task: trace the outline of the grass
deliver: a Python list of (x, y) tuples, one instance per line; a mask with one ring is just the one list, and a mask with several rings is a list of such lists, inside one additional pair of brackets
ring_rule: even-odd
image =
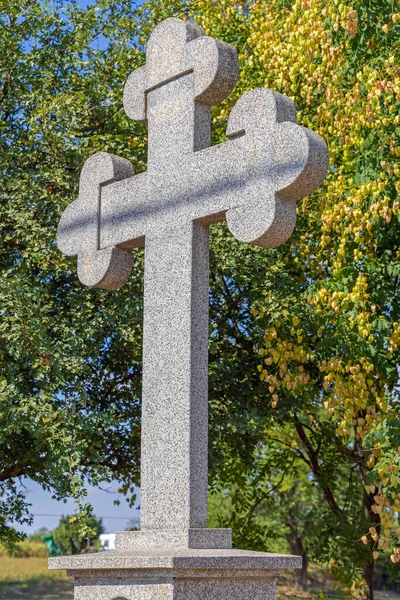
[[(308, 589), (306, 592), (299, 590), (295, 587), (295, 575), (294, 571), (290, 570), (285, 571), (283, 575), (277, 580), (277, 600), (318, 600), (321, 592), (325, 593), (325, 598), (332, 600), (340, 600), (342, 597), (337, 589), (335, 589), (335, 582), (327, 575), (326, 570), (315, 564), (311, 563), (308, 572)], [(375, 591), (374, 596), (375, 600), (400, 600), (400, 595), (391, 591)]]
[[(73, 600), (73, 580), (63, 571), (49, 571), (46, 558), (11, 558), (4, 556), (0, 556), (0, 600)], [(311, 600), (311, 598), (318, 598), (319, 591), (324, 590), (330, 600), (338, 600), (339, 596), (335, 594), (332, 588), (332, 581), (324, 577), (320, 569), (310, 568), (310, 592), (300, 592), (293, 587), (293, 578), (289, 573), (279, 581), (277, 596), (278, 600)], [(393, 592), (376, 592), (375, 600), (400, 600), (400, 595)]]
[[(315, 591), (305, 595), (295, 595), (300, 592), (295, 592), (287, 594), (280, 594), (278, 590), (277, 599), (280, 600), (311, 600), (311, 598), (315, 598), (318, 600), (318, 592)], [(375, 600), (400, 600), (400, 595), (393, 592), (383, 592), (375, 591), (374, 596)], [(339, 600), (340, 596), (331, 595), (329, 592), (326, 597), (326, 598), (330, 600)]]
[(65, 572), (53, 571), (48, 571), (47, 558), (12, 558), (5, 556), (0, 556), (0, 600), (72, 600), (73, 596), (73, 579), (66, 576)]

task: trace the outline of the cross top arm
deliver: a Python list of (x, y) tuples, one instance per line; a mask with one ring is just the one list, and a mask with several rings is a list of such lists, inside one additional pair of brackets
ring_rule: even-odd
[(191, 23), (175, 18), (171, 18), (161, 22), (151, 35), (146, 52), (146, 64), (132, 73), (127, 80), (124, 90), (123, 102), (126, 114), (135, 121), (147, 121), (147, 93), (160, 86), (189, 73), (193, 73), (193, 100), (211, 107), (220, 103), (230, 94), (238, 79), (239, 69), (236, 50), (229, 44), (206, 36), (201, 28)]

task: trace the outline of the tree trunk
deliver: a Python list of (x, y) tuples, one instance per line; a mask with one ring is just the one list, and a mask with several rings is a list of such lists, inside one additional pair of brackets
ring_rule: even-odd
[(306, 591), (308, 586), (307, 578), (308, 570), (308, 557), (305, 551), (302, 555), (302, 566), (300, 570), (298, 570), (297, 575), (298, 584), (303, 591)]
[(300, 555), (302, 558), (302, 565), (301, 569), (296, 569), (297, 585), (300, 588), (304, 591), (308, 590), (307, 589), (308, 558), (307, 554), (304, 548), (301, 537), (297, 536), (292, 533), (288, 533), (287, 537), (292, 553), (296, 555)]
[(370, 562), (366, 564), (363, 568), (363, 578), (365, 579), (367, 586), (367, 591), (366, 600), (374, 600), (374, 562), (370, 560)]

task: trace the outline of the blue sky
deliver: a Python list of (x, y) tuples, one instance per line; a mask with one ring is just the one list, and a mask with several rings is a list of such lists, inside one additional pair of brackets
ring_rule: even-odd
[[(140, 511), (136, 508), (130, 509), (124, 497), (117, 493), (118, 486), (118, 482), (104, 484), (103, 489), (88, 487), (88, 499), (94, 507), (94, 512), (97, 517), (102, 517), (106, 532), (110, 534), (119, 530), (124, 530), (132, 519), (138, 520)], [(31, 505), (31, 511), (34, 516), (34, 521), (32, 526), (15, 527), (19, 530), (29, 534), (43, 527), (51, 529), (57, 526), (61, 515), (74, 514), (74, 504), (71, 500), (66, 503), (56, 501), (36, 483), (27, 479), (22, 482), (26, 488), (26, 492), (27, 498)], [(118, 497), (121, 501), (120, 506), (115, 506), (113, 503)]]

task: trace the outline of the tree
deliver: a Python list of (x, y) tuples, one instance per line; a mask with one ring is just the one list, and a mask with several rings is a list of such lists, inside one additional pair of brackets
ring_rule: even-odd
[[(77, 283), (74, 264), (62, 258), (55, 245), (56, 226), (63, 208), (76, 196), (79, 170), (87, 156), (100, 149), (132, 156), (138, 171), (143, 167), (144, 136), (142, 127), (127, 122), (121, 107), (122, 84), (130, 71), (140, 64), (144, 55), (132, 41), (138, 33), (139, 22), (132, 3), (99, 2), (83, 11), (76, 2), (12, 2), (2, 2), (0, 17), (0, 133), (1, 172), (0, 199), (1, 222), (0, 323), (0, 537), (17, 539), (18, 535), (10, 526), (11, 522), (29, 523), (31, 519), (23, 488), (18, 483), (20, 477), (30, 477), (59, 498), (72, 497), (80, 503), (81, 525), (92, 510), (85, 500), (85, 484), (118, 478), (132, 502), (138, 480), (141, 350), (141, 255), (137, 252), (136, 271), (128, 286), (116, 294), (84, 289)], [(103, 50), (99, 40), (102, 36), (107, 39), (107, 47)]]
[(218, 493), (211, 495), (209, 511), (210, 526), (232, 528), (234, 547), (273, 552), (294, 554), (302, 557), (302, 568), (294, 572), (298, 585), (303, 590), (307, 590), (309, 556), (315, 557), (315, 548), (320, 546), (321, 529), (325, 528), (324, 522), (326, 513), (318, 486), (310, 484), (307, 467), (299, 461), (293, 462), (291, 454), (278, 445), (274, 448), (274, 442), (269, 441), (259, 449), (257, 458), (253, 461), (253, 470), (251, 474), (245, 470), (229, 487)]
[(45, 527), (41, 527), (33, 533), (28, 536), (28, 540), (31, 541), (39, 542), (43, 542), (46, 536), (50, 535), (50, 531)]
[(53, 530), (52, 535), (54, 541), (62, 554), (67, 555), (82, 553), (88, 545), (96, 541), (103, 532), (104, 534), (104, 528), (102, 524), (102, 520), (92, 516), (88, 520), (87, 525), (93, 533), (88, 537), (86, 537), (76, 517), (77, 516), (63, 516), (60, 520), (59, 525)]
[[(212, 35), (237, 45), (242, 69), (237, 89), (213, 114), (213, 142), (224, 140), (227, 116), (237, 97), (252, 87), (267, 86), (292, 97), (299, 110), (299, 121), (322, 135), (328, 141), (332, 163), (325, 186), (299, 205), (297, 230), (287, 244), (274, 250), (246, 247), (233, 240), (222, 225), (212, 227), (210, 338), (210, 486), (212, 490), (232, 489), (236, 513), (245, 520), (244, 496), (250, 509), (260, 488), (269, 497), (275, 482), (307, 469), (307, 481), (319, 491), (320, 536), (310, 546), (314, 558), (330, 562), (336, 576), (358, 596), (373, 600), (373, 564), (378, 552), (391, 550), (392, 561), (397, 562), (399, 494), (398, 471), (400, 442), (396, 386), (400, 344), (399, 291), (399, 104), (400, 100), (398, 12), (379, 0), (309, 0), (150, 2), (137, 10), (129, 0), (99, 0), (83, 11), (72, 1), (2, 3), (0, 40), (8, 52), (1, 55), (1, 179), (0, 198), (2, 237), (0, 304), (2, 312), (0, 358), (0, 431), (1, 466), (0, 535), (11, 536), (6, 519), (29, 520), (27, 503), (17, 479), (28, 475), (60, 497), (73, 496), (79, 501), (83, 517), (91, 512), (84, 498), (85, 478), (95, 484), (102, 479), (119, 478), (128, 497), (138, 481), (140, 412), (142, 256), (136, 251), (136, 267), (129, 285), (116, 293), (84, 289), (77, 283), (75, 263), (63, 258), (54, 245), (56, 223), (64, 207), (76, 196), (79, 169), (88, 156), (101, 148), (131, 159), (138, 171), (144, 169), (145, 129), (123, 116), (121, 94), (127, 75), (144, 61), (143, 45), (154, 25), (169, 15), (191, 16)], [(267, 544), (266, 537), (253, 518), (245, 533), (250, 545)]]
[[(216, 117), (217, 131), (222, 130), (233, 101), (247, 89), (262, 84), (292, 97), (298, 109), (300, 122), (321, 134), (328, 142), (332, 162), (326, 185), (299, 205), (297, 229), (287, 245), (274, 251), (247, 251), (217, 232), (215, 265), (223, 264), (222, 272), (214, 268), (213, 310), (215, 320), (212, 373), (214, 487), (222, 487), (243, 470), (253, 477), (258, 444), (266, 444), (271, 435), (309, 468), (310, 482), (318, 484), (327, 511), (320, 538), (324, 543), (313, 547), (316, 557), (330, 560), (341, 582), (354, 586), (351, 594), (373, 599), (373, 567), (379, 551), (395, 547), (400, 533), (397, 517), (400, 506), (398, 470), (400, 437), (397, 388), (399, 355), (399, 185), (400, 83), (398, 59), (400, 16), (388, 2), (294, 1), (278, 0), (252, 3), (196, 2), (198, 21), (210, 34), (238, 43), (242, 65), (241, 78), (236, 92)], [(263, 391), (243, 373), (239, 357), (249, 365), (257, 362)], [(228, 346), (234, 357), (228, 362), (236, 371), (224, 376)], [(392, 549), (391, 561), (399, 561)], [(222, 316), (228, 325), (221, 328)]]

